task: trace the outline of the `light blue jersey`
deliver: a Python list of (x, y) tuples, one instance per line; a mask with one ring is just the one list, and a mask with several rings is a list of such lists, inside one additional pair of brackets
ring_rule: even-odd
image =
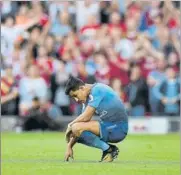
[(127, 122), (128, 119), (126, 111), (124, 107), (123, 103), (120, 98), (114, 91), (112, 88), (104, 84), (100, 83), (95, 83), (92, 88), (88, 99), (87, 100), (86, 104), (84, 105), (83, 110), (84, 111), (87, 105), (95, 108), (96, 110), (96, 114), (101, 117), (100, 118), (101, 121), (112, 122), (119, 122), (123, 121)]

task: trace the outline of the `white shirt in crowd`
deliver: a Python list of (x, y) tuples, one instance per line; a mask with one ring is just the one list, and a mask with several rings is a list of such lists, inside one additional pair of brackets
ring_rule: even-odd
[(99, 4), (98, 2), (94, 2), (87, 7), (85, 6), (84, 1), (77, 1), (76, 4), (76, 13), (77, 21), (76, 19), (77, 24), (77, 28), (79, 29), (85, 25), (87, 21), (88, 17), (88, 16), (92, 15), (96, 15), (98, 20), (99, 20)]
[(41, 101), (46, 101), (48, 96), (48, 88), (46, 83), (44, 79), (40, 77), (40, 78), (33, 79), (28, 77), (25, 77), (20, 80), (19, 89), (20, 99), (20, 103), (23, 103), (31, 105), (32, 101), (34, 97), (38, 97)]
[(23, 32), (24, 32), (24, 29), (23, 28), (19, 26), (15, 26), (10, 28), (11, 27), (7, 27), (2, 25), (1, 28), (1, 52), (3, 56), (7, 56), (11, 55), (12, 52), (14, 47), (14, 43), (18, 36)]

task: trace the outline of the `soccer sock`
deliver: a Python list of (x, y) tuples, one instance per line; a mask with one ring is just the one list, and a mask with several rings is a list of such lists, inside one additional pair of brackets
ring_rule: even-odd
[(91, 147), (94, 147), (102, 150), (103, 151), (107, 150), (107, 148), (108, 150), (110, 146), (105, 142), (100, 139), (100, 138), (91, 132), (89, 131), (83, 131), (78, 139), (78, 143), (81, 143)]

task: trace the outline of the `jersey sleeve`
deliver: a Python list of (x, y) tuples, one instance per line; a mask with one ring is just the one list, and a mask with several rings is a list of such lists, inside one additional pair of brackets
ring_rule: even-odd
[(97, 108), (104, 97), (104, 93), (102, 89), (98, 87), (95, 87), (95, 88), (91, 94), (89, 96), (88, 106), (90, 106), (96, 108)]

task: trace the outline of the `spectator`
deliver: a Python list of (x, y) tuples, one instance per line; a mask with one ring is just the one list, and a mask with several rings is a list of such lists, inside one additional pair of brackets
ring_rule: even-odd
[(59, 1), (51, 1), (49, 2), (48, 3), (49, 11), (49, 15), (52, 20), (56, 19), (57, 15), (58, 12), (62, 12), (64, 9), (65, 11), (63, 2)]
[(175, 52), (170, 52), (170, 54), (168, 56), (168, 65), (173, 68), (176, 73), (178, 74), (179, 72), (179, 65), (178, 54)]
[(71, 115), (69, 107), (70, 105), (70, 99), (66, 96), (64, 92), (65, 90), (65, 84), (69, 77), (68, 73), (66, 72), (65, 65), (63, 62), (59, 62), (59, 68), (57, 72), (52, 75), (51, 80), (51, 102), (58, 106), (61, 110), (64, 116), (65, 115)]
[(127, 30), (126, 35), (125, 37), (122, 33), (123, 36), (116, 44), (115, 48), (118, 53), (120, 53), (120, 57), (124, 59), (128, 59), (128, 60), (132, 58), (134, 54), (136, 49), (135, 48), (134, 40), (137, 35), (136, 28), (136, 23), (133, 18), (131, 18), (126, 20), (126, 28)]
[(80, 47), (81, 55), (84, 60), (88, 59), (91, 55), (92, 56), (94, 49), (93, 42), (92, 42), (89, 40), (87, 41), (82, 42)]
[(128, 96), (128, 100), (130, 104), (131, 108), (130, 113), (131, 116), (138, 116), (136, 117), (144, 116), (147, 111), (148, 103), (148, 88), (145, 81), (141, 76), (141, 73), (139, 67), (136, 66), (131, 69), (130, 80), (132, 81), (129, 84), (126, 88), (126, 92)]
[(43, 110), (41, 109), (42, 105), (40, 101), (37, 97), (35, 97), (32, 102), (32, 106), (29, 110), (23, 124), (23, 130), (26, 131), (36, 130), (40, 130), (40, 129), (44, 131), (45, 130), (59, 130), (60, 126), (57, 122), (48, 116), (48, 114), (47, 110)]
[(26, 115), (29, 110), (32, 106), (32, 102), (33, 98), (37, 97), (39, 98), (41, 103), (45, 102), (47, 100), (47, 96), (48, 90), (47, 92), (47, 87), (46, 83), (42, 77), (40, 77), (39, 70), (37, 66), (33, 65), (28, 68), (28, 73), (27, 77), (25, 77), (20, 80), (19, 87), (20, 102), (19, 107), (20, 111), (20, 115)]
[(63, 114), (60, 108), (55, 104), (51, 103), (51, 101), (49, 101), (47, 102), (42, 105), (41, 106), (41, 111), (43, 111), (47, 113), (48, 117), (49, 117), (54, 120), (55, 120), (63, 116)]
[(93, 84), (96, 80), (95, 75), (97, 66), (96, 68), (96, 65), (94, 60), (91, 56), (91, 58), (87, 59), (85, 63), (85, 68), (88, 75), (88, 77), (86, 81), (88, 83)]
[(96, 20), (96, 16), (92, 15), (91, 15), (89, 16), (88, 17), (87, 22), (85, 24), (80, 30), (80, 32), (82, 36), (81, 35), (82, 39), (82, 40), (91, 39), (95, 38), (96, 32), (99, 28), (100, 26), (97, 22)]
[(112, 80), (111, 85), (111, 86), (114, 90), (119, 96), (122, 100), (124, 102), (126, 102), (126, 95), (123, 88), (122, 83), (120, 80), (121, 79), (116, 79), (116, 78)]
[(38, 47), (40, 43), (40, 40), (37, 40), (37, 38), (41, 39), (41, 32), (42, 32), (40, 28), (41, 27), (36, 26), (32, 27), (32, 30), (30, 31), (29, 38), (27, 45), (28, 51), (27, 56), (29, 61), (31, 60), (33, 62), (35, 61), (38, 55)]
[(58, 54), (55, 45), (56, 47), (56, 43), (54, 35), (48, 35), (45, 39), (45, 43), (44, 44), (47, 51), (49, 57), (58, 58)]
[(128, 84), (129, 80), (128, 73), (129, 68), (129, 64), (128, 62), (121, 59), (119, 57), (116, 53), (113, 48), (107, 48), (106, 53), (107, 59), (108, 57), (109, 67), (109, 71), (110, 77), (111, 79), (116, 78), (120, 79), (124, 86)]
[(40, 1), (32, 1), (31, 4), (31, 10), (29, 14), (30, 18), (34, 18), (35, 15), (39, 20), (38, 25), (42, 26), (40, 27), (45, 27), (45, 26), (49, 21), (49, 20), (48, 16), (46, 12), (46, 8), (44, 7), (44, 3), (43, 3)]
[(11, 67), (7, 67), (5, 70), (5, 74), (2, 76), (1, 81), (1, 113), (3, 115), (16, 115), (17, 113), (17, 103), (18, 91), (16, 81), (14, 77), (13, 76), (12, 69)]
[(1, 45), (3, 48), (3, 52), (1, 53), (5, 56), (8, 56), (12, 54), (13, 50), (13, 47), (18, 36), (24, 32), (26, 30), (34, 25), (39, 22), (39, 18), (35, 17), (28, 22), (27, 24), (19, 25), (15, 25), (14, 17), (10, 16), (7, 16), (3, 25), (2, 23), (1, 30), (1, 41), (2, 41)]
[(152, 17), (156, 14), (160, 13), (160, 11), (159, 7), (161, 3), (160, 1), (153, 1), (150, 3), (149, 3), (145, 1), (146, 2), (142, 2), (144, 10), (142, 12), (140, 20), (140, 24), (139, 29), (140, 31), (144, 31), (148, 29), (154, 22), (153, 23)]
[(1, 13), (4, 15), (6, 15), (10, 13), (12, 9), (12, 2), (10, 1), (4, 1), (6, 2), (1, 2), (0, 6), (1, 4)]
[(64, 12), (59, 12), (58, 19), (51, 19), (53, 20), (52, 22), (52, 26), (50, 30), (50, 33), (56, 36), (57, 37), (63, 37), (68, 35), (68, 32), (69, 34), (71, 30), (70, 23), (70, 17), (67, 11), (62, 11)]
[(74, 55), (72, 55), (73, 49), (74, 51), (77, 46), (77, 42), (76, 37), (73, 32), (71, 33), (67, 36), (62, 39), (62, 43), (59, 48), (58, 51), (58, 53), (61, 59), (64, 59), (61, 57), (65, 54), (69, 54), (70, 55), (69, 59), (68, 57), (67, 60), (73, 59), (71, 57), (72, 56)]
[(86, 22), (88, 18), (88, 16), (93, 15), (95, 15), (98, 22), (99, 22), (99, 3), (92, 0), (87, 0), (83, 1), (77, 1), (76, 4), (77, 9), (76, 12), (76, 17), (77, 29), (79, 29), (86, 24)]
[(48, 86), (50, 83), (50, 77), (53, 71), (53, 58), (49, 57), (46, 49), (43, 45), (39, 47), (38, 50), (38, 55), (37, 60), (36, 62), (38, 66), (40, 71), (40, 75), (43, 77), (47, 84)]
[(94, 59), (97, 66), (96, 71), (96, 78), (98, 82), (101, 82), (107, 84), (111, 83), (109, 81), (110, 71), (107, 59), (106, 58), (103, 53), (99, 52), (100, 53), (95, 53), (94, 55)]
[(57, 13), (60, 12), (67, 10), (69, 14), (70, 14), (73, 19), (74, 16), (76, 11), (75, 6), (75, 2), (59, 1), (52, 1), (48, 2), (49, 11), (49, 15), (51, 19), (55, 19), (57, 17)]
[(160, 115), (159, 112), (159, 103), (160, 103), (158, 99), (155, 95), (154, 91), (157, 86), (161, 84), (165, 79), (166, 77), (165, 72), (166, 62), (166, 61), (163, 57), (157, 60), (157, 68), (149, 73), (148, 77), (147, 82), (149, 89), (149, 100), (150, 108), (152, 115)]
[[(1, 2), (2, 17), (1, 34), (2, 75), (5, 75), (4, 68), (12, 65), (13, 77), (21, 94), (19, 108), (23, 108), (23, 104), (27, 104), (24, 106), (31, 106), (32, 100), (39, 90), (41, 85), (43, 90), (47, 92), (47, 87), (52, 87), (52, 81), (56, 90), (55, 90), (51, 104), (47, 99), (43, 100), (40, 96), (41, 105), (51, 109), (53, 115), (57, 115), (56, 104), (60, 110), (65, 103), (60, 100), (59, 95), (63, 96), (64, 80), (63, 75), (73, 74), (79, 77), (88, 83), (93, 83), (97, 81), (109, 84), (113, 81), (114, 88), (119, 89), (120, 83), (129, 91), (138, 96), (132, 96), (131, 93), (125, 94), (131, 99), (130, 104), (126, 100), (126, 104), (132, 113), (144, 114), (147, 109), (147, 101), (143, 95), (146, 91), (145, 79), (149, 88), (149, 102), (151, 109), (151, 115), (159, 115), (159, 99), (154, 95), (154, 91), (165, 78), (166, 65), (174, 69), (178, 80), (181, 53), (179, 41), (181, 36), (180, 27), (181, 23), (178, 17), (180, 13), (178, 7), (180, 3), (168, 1), (162, 2), (134, 2), (130, 0), (117, 0), (106, 2), (100, 2), (93, 0), (85, 0), (87, 1), (69, 2), (47, 1), (37, 2), (33, 1), (21, 2)], [(31, 79), (30, 75), (26, 76), (26, 67), (34, 67), (34, 64), (38, 66), (41, 75)], [(73, 102), (64, 100), (68, 109), (71, 113), (76, 114), (75, 110), (79, 111), (79, 107), (75, 106)], [(28, 108), (20, 111), (22, 113), (28, 111)], [(30, 83), (36, 82), (37, 88)], [(44, 82), (39, 85), (37, 82)], [(132, 72), (136, 72), (134, 77)], [(59, 64), (63, 64), (62, 68)], [(138, 90), (134, 93), (134, 89)]]
[(16, 79), (17, 81), (22, 77), (24, 76), (26, 67), (27, 67), (26, 52), (24, 49), (24, 48), (21, 47), (20, 44), (16, 44), (14, 47), (14, 49), (11, 56), (10, 55), (9, 60), (6, 61), (9, 61), (10, 66), (12, 62), (13, 63), (12, 66), (13, 71), (13, 75)]
[(167, 79), (164, 81), (158, 86), (157, 87), (154, 92), (155, 92), (155, 96), (160, 100), (161, 104), (160, 108), (160, 112), (163, 112), (163, 115), (172, 116), (178, 116), (179, 114), (179, 110), (180, 92), (180, 81), (179, 83), (176, 77), (176, 74), (173, 68), (169, 67), (166, 69), (166, 73)]
[(17, 13), (18, 6), (16, 2), (8, 1), (1, 1), (0, 4), (2, 16), (2, 18), (9, 14), (14, 15), (15, 15), (16, 11)]
[(164, 50), (165, 47), (167, 47), (169, 40), (169, 33), (168, 29), (163, 23), (163, 16), (159, 13), (160, 12), (156, 10), (151, 13), (151, 17), (153, 21), (153, 23), (149, 28), (148, 26), (148, 30), (147, 30), (149, 38), (150, 38), (153, 45), (156, 49)]
[(117, 12), (113, 12), (110, 17), (110, 21), (109, 26), (110, 32), (111, 32), (113, 28), (117, 28), (121, 30), (123, 34), (124, 33), (126, 32), (126, 28), (125, 24), (121, 18), (120, 14)]
[(28, 15), (26, 14), (30, 11), (27, 10), (29, 10), (26, 4), (25, 4), (21, 6), (20, 6), (18, 14), (16, 17), (16, 24), (19, 25), (27, 24), (28, 23), (30, 19)]

